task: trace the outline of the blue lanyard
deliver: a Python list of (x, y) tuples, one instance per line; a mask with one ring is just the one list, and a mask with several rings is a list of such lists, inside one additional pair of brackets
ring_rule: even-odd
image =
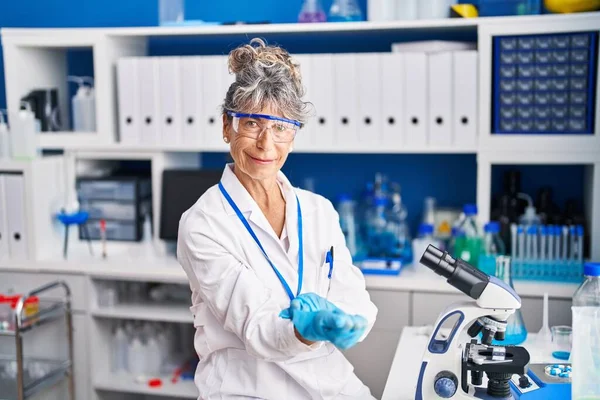
[[(282, 284), (290, 299), (292, 301), (295, 297), (288, 284), (270, 259), (258, 238), (248, 222), (242, 213), (224, 187), (220, 181), (219, 183), (219, 188), (223, 195), (235, 212), (238, 217), (252, 237), (259, 247), (267, 261), (270, 265)], [(300, 294), (302, 286), (303, 274), (303, 247), (302, 224), (302, 215), (299, 201), (296, 195), (297, 204), (298, 222), (299, 257), (298, 255), (298, 287), (296, 296)]]

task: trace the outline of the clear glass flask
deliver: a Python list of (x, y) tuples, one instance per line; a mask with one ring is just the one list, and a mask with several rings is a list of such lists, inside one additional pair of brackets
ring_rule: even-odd
[[(522, 314), (520, 309), (516, 309), (514, 314), (509, 317), (504, 341), (493, 341), (493, 345), (518, 345), (524, 342), (527, 337), (527, 330), (525, 326)], [(511, 258), (507, 256), (496, 256), (496, 277), (504, 281), (509, 286), (514, 289), (511, 272)]]

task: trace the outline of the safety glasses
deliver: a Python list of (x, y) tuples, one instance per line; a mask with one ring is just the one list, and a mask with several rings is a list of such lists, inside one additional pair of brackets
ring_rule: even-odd
[(274, 142), (283, 143), (288, 143), (294, 140), (296, 134), (302, 123), (297, 121), (275, 116), (263, 114), (257, 114), (239, 113), (231, 111), (226, 111), (227, 115), (231, 117), (233, 130), (238, 134), (257, 140), (267, 129), (271, 130)]

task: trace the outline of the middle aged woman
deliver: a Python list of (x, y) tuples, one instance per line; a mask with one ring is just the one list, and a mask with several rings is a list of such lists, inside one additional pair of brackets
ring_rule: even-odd
[(353, 367), (339, 350), (351, 347), (367, 335), (375, 320), (377, 309), (370, 300), (361, 271), (353, 265), (335, 209), (327, 199), (307, 191), (294, 188), (280, 170), (292, 149), (295, 136), (307, 118), (308, 105), (302, 101), (303, 92), (299, 67), (285, 50), (255, 39), (229, 53), (229, 70), (237, 76), (226, 95), (223, 107), (223, 140), (229, 144), (234, 163), (225, 166), (220, 183), (207, 191), (181, 218), (178, 238), (178, 258), (189, 279), (192, 292), (192, 311), (196, 328), (195, 347), (200, 359), (195, 378), (201, 399), (372, 399), (369, 389), (353, 374)]

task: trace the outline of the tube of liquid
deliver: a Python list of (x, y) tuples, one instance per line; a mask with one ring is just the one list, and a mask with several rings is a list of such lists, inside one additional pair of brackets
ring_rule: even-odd
[(578, 225), (576, 230), (577, 238), (577, 256), (576, 260), (579, 266), (583, 264), (583, 254), (584, 228), (582, 225)]
[(511, 237), (511, 257), (514, 261), (518, 258), (516, 256), (517, 252), (517, 225), (513, 223), (510, 225)]
[(569, 232), (569, 227), (567, 226), (563, 226), (562, 229), (562, 242), (561, 246), (562, 250), (561, 256), (561, 260), (566, 261), (564, 262), (568, 261), (568, 250), (569, 244), (568, 246)]
[(531, 261), (533, 254), (532, 255), (533, 249), (533, 238), (535, 230), (534, 226), (529, 226), (526, 231), (525, 234), (525, 252), (524, 256), (525, 262), (527, 262)]
[(555, 244), (554, 251), (554, 258), (555, 262), (561, 261), (560, 260), (560, 256), (561, 248), (560, 244), (561, 240), (560, 241), (561, 233), (561, 227), (557, 225), (558, 226), (554, 226), (554, 246)]
[(543, 261), (547, 261), (547, 248), (548, 230), (547, 226), (543, 225), (540, 228), (540, 250), (539, 259)]
[(517, 236), (518, 240), (517, 253), (517, 260), (516, 267), (514, 272), (517, 277), (523, 277), (523, 267), (525, 252), (525, 234), (523, 226), (519, 225), (517, 228)]
[(548, 227), (547, 225), (548, 241), (548, 247), (547, 251), (548, 259), (551, 263), (554, 259), (554, 226), (550, 225)]
[(578, 240), (577, 234), (577, 230), (576, 226), (572, 225), (569, 228), (569, 234), (570, 252), (568, 255), (568, 261), (576, 261), (577, 257), (577, 238)]

